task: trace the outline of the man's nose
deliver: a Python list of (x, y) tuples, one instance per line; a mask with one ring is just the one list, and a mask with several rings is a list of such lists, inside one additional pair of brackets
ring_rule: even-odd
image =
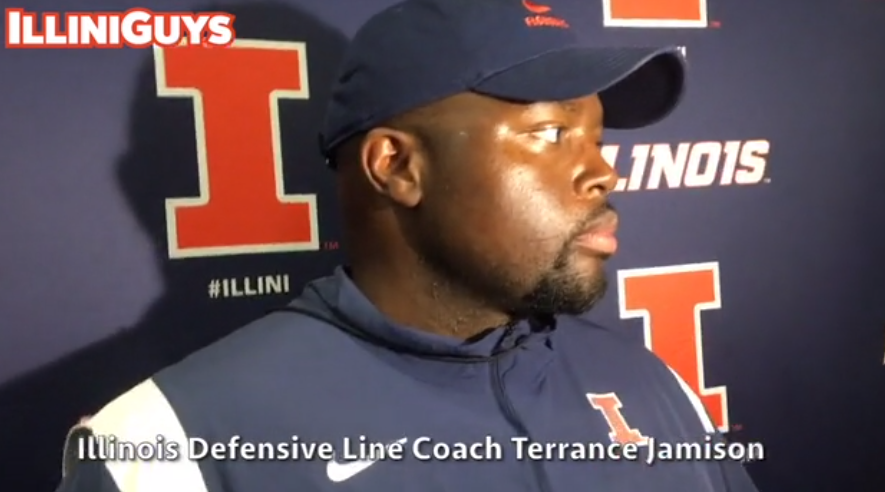
[(618, 182), (619, 176), (617, 172), (612, 165), (608, 164), (597, 151), (595, 156), (589, 157), (575, 178), (575, 183), (576, 193), (582, 197), (606, 196), (614, 190)]

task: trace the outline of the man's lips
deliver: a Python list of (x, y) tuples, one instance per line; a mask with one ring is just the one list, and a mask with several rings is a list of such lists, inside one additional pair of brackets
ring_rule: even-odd
[(617, 251), (618, 243), (616, 236), (618, 225), (618, 215), (614, 212), (608, 212), (593, 222), (584, 233), (577, 237), (576, 242), (578, 246), (591, 250), (599, 254), (608, 255), (612, 255)]

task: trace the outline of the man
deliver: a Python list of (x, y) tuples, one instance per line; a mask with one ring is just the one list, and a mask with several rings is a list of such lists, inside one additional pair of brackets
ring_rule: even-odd
[[(715, 461), (646, 462), (663, 443), (719, 442), (699, 400), (678, 376), (644, 348), (581, 318), (605, 293), (604, 261), (616, 251), (617, 215), (607, 200), (617, 175), (599, 154), (603, 128), (637, 128), (660, 120), (675, 107), (683, 88), (683, 63), (672, 49), (605, 49), (580, 46), (569, 22), (569, 0), (543, 6), (515, 0), (408, 0), (375, 16), (356, 34), (334, 90), (322, 136), (322, 149), (337, 174), (350, 254), (348, 266), (310, 284), (295, 302), (163, 371), (110, 403), (69, 438), (62, 492), (475, 491), (703, 491), (742, 492), (755, 490), (739, 462)], [(123, 458), (139, 443), (141, 461)], [(88, 452), (102, 460), (71, 459)]]

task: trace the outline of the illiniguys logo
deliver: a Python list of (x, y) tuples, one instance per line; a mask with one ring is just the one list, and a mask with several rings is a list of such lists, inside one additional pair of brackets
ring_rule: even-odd
[(6, 8), (5, 13), (5, 47), (21, 49), (94, 48), (121, 48), (174, 47), (184, 43), (195, 46), (216, 47), (230, 46), (235, 41), (234, 16), (223, 12), (198, 12), (194, 13), (172, 12), (155, 12), (138, 7), (121, 12), (48, 12), (39, 14), (18, 8)]

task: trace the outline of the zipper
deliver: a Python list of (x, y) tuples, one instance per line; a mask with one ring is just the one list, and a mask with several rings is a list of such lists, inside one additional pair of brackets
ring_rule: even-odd
[[(500, 364), (501, 357), (495, 357), (490, 364), (491, 382), (495, 399), (505, 418), (516, 431), (523, 437), (530, 441), (534, 441), (506, 393), (501, 375)], [(529, 460), (539, 492), (552, 492), (551, 486), (542, 462), (538, 460)], [(508, 342), (511, 334), (510, 331), (503, 336), (502, 341)]]

